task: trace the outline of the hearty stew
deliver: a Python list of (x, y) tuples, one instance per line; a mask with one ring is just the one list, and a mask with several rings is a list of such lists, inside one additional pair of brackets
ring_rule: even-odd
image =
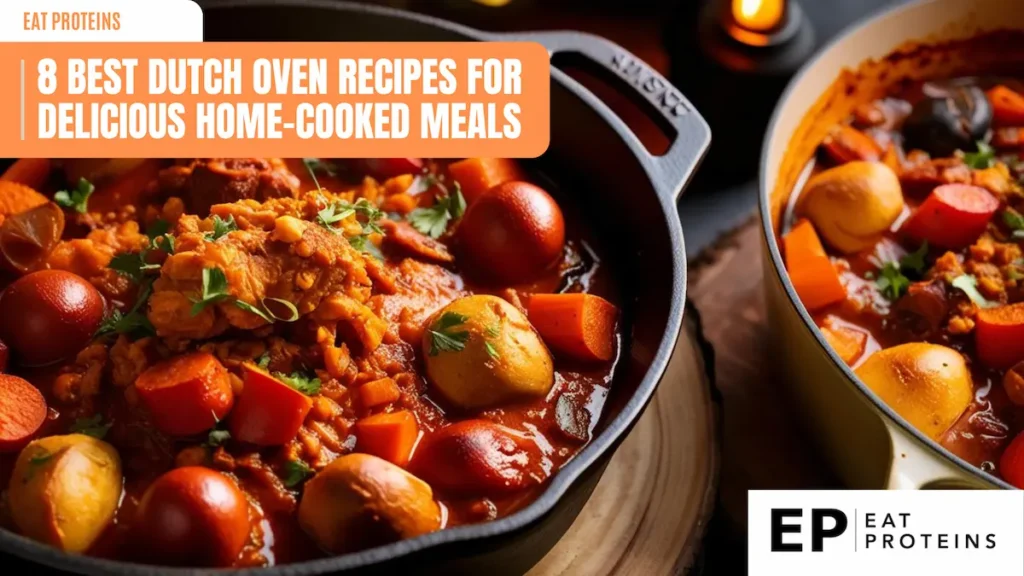
[(587, 443), (598, 420), (622, 344), (615, 283), (580, 216), (555, 202), (547, 186), (510, 159), (471, 158), (452, 162), (410, 158), (356, 160), (252, 158), (17, 160), (0, 179), (0, 477), (3, 487), (0, 525), (65, 551), (154, 564), (237, 567), (271, 565), (360, 550), (454, 526), (500, 518), (530, 503), (551, 477)]
[(829, 130), (790, 205), (782, 242), (787, 271), (804, 306), (811, 312), (825, 340), (871, 390), (920, 431), (964, 459), (1024, 489), (1024, 167), (1024, 81), (1002, 77), (963, 77), (937, 81), (903, 83), (883, 99), (859, 105), (850, 118)]

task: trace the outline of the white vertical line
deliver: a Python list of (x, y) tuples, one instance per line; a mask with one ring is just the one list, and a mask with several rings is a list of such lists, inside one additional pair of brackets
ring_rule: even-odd
[(23, 58), (20, 62), (20, 137), (23, 142), (25, 139), (25, 62)]

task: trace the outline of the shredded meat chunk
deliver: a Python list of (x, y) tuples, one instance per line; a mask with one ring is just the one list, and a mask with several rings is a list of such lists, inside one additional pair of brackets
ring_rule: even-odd
[(296, 197), (300, 182), (286, 167), (284, 161), (278, 158), (215, 158), (211, 159), (190, 159), (162, 171), (159, 176), (159, 187), (166, 195), (182, 197), (191, 212), (200, 216), (206, 216), (213, 205), (248, 199), (263, 201), (273, 198)]
[[(284, 300), (294, 305), (300, 316), (314, 312), (330, 295), (362, 306), (371, 296), (372, 281), (366, 270), (366, 256), (352, 247), (345, 236), (309, 222), (289, 223), (290, 233), (301, 227), (300, 236), (283, 238), (279, 231), (252, 227), (231, 232), (213, 242), (204, 234), (213, 225), (194, 216), (184, 216), (177, 225), (177, 252), (167, 258), (155, 283), (147, 315), (160, 336), (190, 339), (206, 339), (222, 333), (229, 328), (254, 329), (267, 325), (266, 320), (238, 305), (236, 301), (261, 309), (265, 298)], [(226, 277), (229, 296), (193, 311), (193, 302), (201, 300), (203, 269), (219, 268)], [(371, 325), (376, 316), (370, 311), (358, 313), (359, 322)], [(372, 344), (372, 339), (362, 343)]]

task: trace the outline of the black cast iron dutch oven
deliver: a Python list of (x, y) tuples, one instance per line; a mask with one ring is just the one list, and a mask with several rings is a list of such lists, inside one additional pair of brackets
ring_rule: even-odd
[[(522, 574), (542, 558), (568, 529), (591, 494), (615, 449), (643, 412), (666, 369), (682, 327), (686, 287), (685, 248), (675, 202), (704, 155), (710, 141), (710, 128), (684, 97), (660, 75), (627, 51), (598, 37), (572, 32), (489, 34), (441, 20), (390, 9), (324, 0), (228, 0), (203, 2), (205, 41), (458, 41), (477, 40), (536, 41), (548, 48), (554, 62), (566, 61), (591, 71), (635, 99), (673, 140), (663, 156), (653, 157), (619, 118), (594, 95), (553, 65), (551, 72), (551, 143), (548, 151), (532, 163), (558, 185), (561, 201), (575, 203), (600, 237), (619, 279), (627, 325), (624, 351), (603, 414), (591, 443), (552, 478), (546, 490), (527, 508), (497, 521), (454, 528), (358, 553), (275, 567), (231, 572), (267, 576), (301, 576), (343, 573), (390, 574), (403, 570), (416, 574)], [(149, 576), (220, 573), (225, 571), (175, 569), (69, 555), (0, 529), (0, 551), (18, 558), (0, 558), (4, 574), (37, 574), (44, 571)]]

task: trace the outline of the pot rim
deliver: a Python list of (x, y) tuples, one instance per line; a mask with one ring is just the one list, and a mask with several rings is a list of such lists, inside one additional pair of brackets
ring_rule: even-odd
[(900, 13), (920, 9), (922, 5), (935, 3), (941, 0), (929, 0), (892, 6), (862, 17), (852, 23), (818, 49), (815, 55), (802, 66), (787, 85), (774, 109), (763, 140), (758, 180), (761, 229), (770, 257), (773, 272), (781, 282), (791, 307), (799, 315), (803, 325), (830, 359), (833, 365), (843, 373), (848, 384), (855, 386), (887, 420), (923, 444), (933, 456), (944, 458), (975, 478), (999, 488), (1014, 489), (1012, 485), (986, 472), (964, 460), (919, 431), (897, 413), (863, 383), (850, 368), (827, 343), (813, 319), (801, 302), (789, 277), (785, 272), (785, 266), (773, 227), (771, 209), (771, 192), (767, 185), (769, 171), (777, 168), (768, 164), (769, 151), (783, 111), (813, 67), (836, 47), (854, 33), (869, 28), (882, 19), (899, 17)]
[[(269, 567), (200, 569), (170, 567), (70, 554), (0, 528), (0, 549), (31, 562), (84, 574), (118, 574), (128, 576), (194, 576), (218, 574), (272, 576), (301, 576), (331, 573), (363, 568), (431, 549), (489, 539), (516, 532), (539, 521), (550, 512), (582, 475), (612, 453), (643, 413), (662, 378), (672, 356), (681, 332), (687, 292), (687, 270), (684, 239), (674, 198), (656, 192), (657, 184), (652, 177), (650, 183), (662, 212), (672, 246), (672, 287), (665, 333), (650, 359), (648, 368), (632, 396), (602, 432), (594, 438), (550, 479), (544, 491), (526, 507), (502, 519), (446, 529), (359, 552)], [(359, 4), (346, 0), (198, 0), (203, 10), (220, 10), (248, 7), (282, 8), (290, 6), (370, 14), (413, 21), (462, 35), (467, 39), (480, 41), (499, 39), (504, 35), (483, 31), (435, 17), (383, 6)], [(595, 111), (627, 145), (637, 161), (643, 163), (632, 141), (637, 138), (618, 122), (615, 114), (592, 93), (560, 70), (551, 67), (551, 79)], [(708, 481), (712, 491), (716, 480), (713, 474)]]

